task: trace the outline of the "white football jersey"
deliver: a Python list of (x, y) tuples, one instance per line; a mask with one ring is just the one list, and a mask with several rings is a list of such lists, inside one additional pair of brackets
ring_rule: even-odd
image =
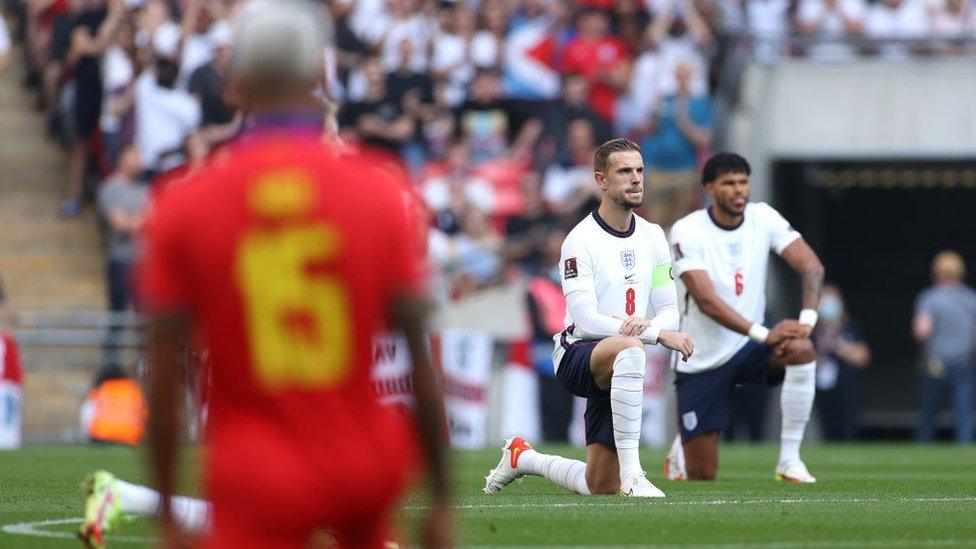
[[(663, 229), (635, 215), (629, 229), (623, 232), (612, 229), (595, 211), (580, 222), (566, 237), (561, 249), (562, 287), (567, 300), (576, 292), (587, 292), (595, 296), (597, 313), (621, 319), (635, 315), (650, 319), (655, 315), (651, 303), (651, 293), (654, 289), (670, 287), (672, 307), (674, 296), (670, 251)], [(600, 339), (610, 334), (590, 334), (581, 329), (568, 306), (565, 321), (566, 330), (554, 336), (556, 350), (581, 339)]]
[(764, 322), (767, 270), (770, 250), (779, 254), (801, 236), (778, 212), (766, 203), (748, 203), (745, 209), (743, 222), (735, 229), (724, 229), (713, 221), (708, 209), (698, 210), (677, 221), (672, 227), (670, 239), (674, 256), (674, 269), (678, 282), (678, 301), (682, 316), (681, 330), (692, 338), (695, 344), (695, 354), (686, 362), (677, 362), (677, 371), (695, 373), (713, 369), (727, 362), (748, 340), (748, 336), (729, 330), (702, 312), (679, 278), (683, 273), (694, 270), (703, 270), (707, 272), (717, 296), (752, 323)]

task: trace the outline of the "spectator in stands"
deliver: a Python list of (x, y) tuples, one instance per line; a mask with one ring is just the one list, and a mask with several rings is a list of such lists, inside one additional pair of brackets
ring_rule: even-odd
[(970, 53), (974, 51), (973, 41), (976, 37), (976, 7), (971, 0), (946, 0), (934, 6), (931, 18), (931, 29), (933, 36), (940, 39), (936, 44), (937, 52), (955, 54)]
[(104, 168), (109, 171), (114, 170), (120, 148), (123, 144), (131, 141), (134, 128), (133, 110), (136, 61), (135, 29), (130, 21), (124, 21), (120, 26), (114, 42), (106, 51), (102, 61), (103, 87), (102, 114), (99, 121), (104, 157)]
[[(386, 89), (390, 99), (397, 102), (401, 111), (411, 118), (415, 126), (433, 102), (433, 82), (427, 72), (419, 72), (413, 69), (411, 64), (413, 41), (404, 38), (400, 43), (400, 63), (395, 70), (387, 74)], [(422, 135), (415, 130), (413, 136), (399, 147), (399, 152), (404, 161), (416, 171), (421, 169), (425, 160), (425, 154)]]
[(179, 70), (179, 28), (165, 25), (157, 28), (152, 37), (153, 60), (150, 67), (139, 76), (135, 84), (135, 108), (136, 128), (134, 141), (141, 153), (143, 166), (150, 178), (155, 174), (179, 164), (183, 159), (181, 153), (186, 137), (198, 128), (202, 117), (201, 108), (195, 97), (185, 90), (176, 87)]
[(619, 0), (611, 3), (613, 18), (613, 33), (624, 41), (629, 52), (636, 52), (642, 50), (645, 40), (645, 32), (650, 21), (650, 17), (646, 8), (639, 0)]
[(593, 180), (593, 155), (596, 145), (593, 127), (586, 118), (571, 120), (568, 126), (566, 136), (567, 150), (565, 156), (547, 168), (545, 173), (542, 191), (547, 206), (556, 214), (574, 224), (597, 206), (599, 202), (599, 189)]
[[(708, 26), (691, 0), (666, 0), (667, 6), (653, 19), (648, 31), (650, 44), (656, 49), (659, 58), (658, 79), (655, 92), (660, 96), (666, 96), (676, 92), (677, 84), (675, 77), (677, 65), (686, 64), (692, 68), (695, 78), (691, 87), (694, 94), (708, 93), (706, 58), (711, 55), (714, 44), (714, 38)], [(641, 90), (639, 82), (637, 93)]]
[(523, 206), (521, 212), (510, 217), (505, 224), (506, 247), (505, 251), (506, 259), (519, 265), (524, 272), (530, 274), (538, 274), (545, 270), (546, 248), (551, 232), (560, 227), (559, 218), (548, 210), (542, 198), (540, 176), (535, 172), (529, 172), (523, 179), (521, 185)]
[(868, 367), (871, 357), (870, 348), (861, 335), (858, 326), (849, 316), (845, 308), (843, 298), (837, 286), (830, 284), (824, 286), (819, 307), (819, 319), (812, 338), (817, 352), (816, 402), (822, 425), (824, 438), (831, 441), (852, 440), (856, 438), (859, 426), (860, 371)]
[(465, 211), (462, 221), (462, 232), (453, 238), (453, 270), (456, 275), (452, 294), (455, 299), (460, 299), (495, 282), (501, 267), (499, 256), (502, 240), (492, 229), (487, 215), (477, 208), (472, 206)]
[(180, 26), (180, 70), (176, 85), (183, 89), (187, 88), (190, 78), (194, 71), (210, 62), (214, 55), (214, 51), (217, 46), (214, 42), (214, 34), (223, 35), (216, 38), (228, 41), (230, 32), (229, 22), (223, 20), (224, 14), (223, 2), (217, 0), (187, 0)]
[(541, 232), (542, 248), (542, 259), (539, 271), (528, 280), (526, 302), (532, 334), (531, 343), (531, 357), (533, 366), (539, 377), (539, 392), (543, 440), (553, 442), (566, 442), (574, 408), (574, 397), (556, 380), (552, 363), (553, 335), (562, 331), (566, 310), (566, 305), (561, 286), (561, 273), (559, 269), (560, 248), (566, 234), (562, 229), (551, 227)]
[(72, 109), (74, 136), (68, 165), (68, 197), (61, 207), (60, 212), (63, 217), (72, 217), (80, 213), (82, 205), (81, 201), (93, 136), (96, 132), (101, 114), (103, 89), (100, 57), (112, 42), (115, 33), (123, 18), (125, 9), (123, 0), (111, 0), (107, 7), (104, 3), (95, 2), (90, 7), (79, 12), (71, 27), (70, 44), (66, 58), (66, 65), (71, 68), (75, 85)]
[(464, 100), (467, 86), (475, 74), (475, 59), (477, 48), (474, 43), (477, 30), (476, 15), (472, 8), (463, 2), (456, 2), (441, 9), (441, 32), (434, 38), (431, 62), (431, 72), (434, 78), (446, 82), (449, 104), (453, 107), (461, 104)]
[(476, 68), (497, 68), (501, 65), (504, 52), (506, 34), (509, 21), (508, 7), (503, 0), (486, 0), (481, 6), (478, 30), (474, 37), (471, 50), (472, 60)]
[(6, 305), (6, 295), (0, 282), (0, 450), (20, 448), (21, 442), (23, 391), (23, 372), (18, 343), (9, 329), (10, 321), (10, 315)]
[(366, 84), (366, 91), (363, 100), (346, 105), (340, 112), (340, 128), (350, 137), (394, 153), (398, 152), (402, 146), (414, 138), (416, 130), (415, 120), (411, 114), (404, 111), (400, 102), (391, 97), (387, 89), (387, 76), (380, 58), (372, 57), (364, 60), (362, 69)]
[(225, 74), (230, 61), (231, 47), (231, 30), (228, 24), (215, 23), (210, 29), (208, 37), (213, 50), (212, 58), (191, 73), (188, 83), (188, 90), (201, 106), (201, 126), (199, 134), (208, 145), (222, 142), (232, 136), (239, 126), (239, 120), (235, 118), (234, 110), (225, 100), (226, 89)]
[(434, 84), (434, 103), (427, 109), (421, 110), (421, 133), (428, 161), (443, 159), (446, 155), (450, 145), (454, 140), (456, 133), (456, 122), (451, 103), (451, 91), (448, 83), (440, 82)]
[(129, 376), (121, 366), (110, 364), (101, 369), (95, 379), (82, 404), (80, 416), (81, 429), (86, 438), (94, 443), (111, 444), (138, 445), (143, 437), (147, 412), (146, 403), (141, 387)]
[(864, 34), (864, 23), (867, 7), (863, 0), (800, 0), (797, 17), (797, 29), (801, 35), (816, 39), (818, 42), (809, 46), (806, 51), (811, 58), (827, 60), (846, 60), (855, 57), (858, 52), (852, 41)]
[(791, 0), (746, 0), (746, 19), (749, 31), (755, 39), (755, 47), (754, 54), (759, 60), (764, 61), (774, 60), (789, 54), (788, 46), (785, 40), (789, 37), (790, 29), (790, 14)]
[(4, 73), (8, 65), (12, 46), (10, 35), (6, 22), (1, 16), (0, 18), (0, 76)]
[(447, 234), (456, 234), (460, 232), (464, 212), (471, 206), (477, 207), (482, 211), (490, 214), (494, 208), (495, 194), (490, 183), (472, 173), (467, 145), (459, 141), (451, 145), (446, 157), (448, 170), (447, 174), (432, 179), (424, 183), (422, 192), (427, 206), (435, 215), (435, 225)]
[(139, 149), (134, 146), (129, 146), (122, 151), (115, 172), (104, 182), (99, 190), (98, 199), (101, 212), (107, 222), (109, 231), (108, 244), (107, 286), (111, 312), (121, 312), (127, 310), (132, 302), (131, 269), (138, 252), (138, 235), (144, 224), (149, 197), (147, 186), (138, 180), (143, 170)]
[(917, 298), (911, 333), (923, 347), (922, 362), (923, 368), (920, 389), (920, 411), (917, 438), (921, 443), (934, 440), (937, 426), (937, 417), (944, 392), (951, 389), (955, 423), (955, 440), (959, 443), (972, 443), (974, 435), (973, 410), (973, 396), (975, 372), (974, 355), (976, 351), (976, 291), (964, 283), (966, 271), (962, 257), (954, 251), (942, 251), (932, 261), (932, 276), (934, 285), (924, 290)]
[(528, 158), (542, 131), (542, 124), (538, 116), (538, 105), (503, 99), (499, 74), (495, 69), (480, 69), (474, 79), (471, 89), (471, 99), (465, 102), (457, 111), (457, 130), (460, 137), (467, 143), (473, 164), (499, 159), (504, 156), (515, 158)]
[(401, 46), (403, 40), (411, 41), (411, 48), (410, 67), (417, 72), (425, 72), (428, 67), (428, 53), (430, 49), (431, 31), (433, 27), (432, 22), (428, 21), (420, 9), (420, 2), (416, 0), (387, 0), (386, 5), (388, 17), (381, 41), (381, 54), (384, 66), (387, 71), (395, 71), (400, 64)]
[(711, 143), (712, 112), (710, 100), (706, 94), (694, 94), (692, 90), (693, 70), (689, 64), (678, 64), (675, 70), (676, 92), (663, 98), (648, 123), (647, 137), (640, 143), (648, 171), (646, 175), (647, 189), (644, 214), (647, 219), (668, 228), (678, 219), (695, 208), (699, 195), (699, 188), (696, 169), (699, 156), (707, 153)]
[(882, 57), (892, 59), (902, 59), (907, 57), (914, 51), (921, 51), (922, 45), (912, 42), (926, 37), (929, 32), (928, 16), (921, 0), (879, 0), (869, 8), (865, 22), (866, 36), (879, 41), (876, 50)]
[(627, 86), (629, 77), (630, 55), (624, 42), (611, 34), (608, 16), (604, 11), (594, 8), (585, 8), (578, 16), (577, 23), (578, 35), (567, 43), (563, 52), (563, 70), (565, 74), (580, 74), (590, 83), (589, 103), (594, 112), (608, 123), (613, 120), (618, 97)]
[(597, 115), (589, 104), (589, 84), (583, 76), (576, 74), (569, 74), (563, 80), (561, 97), (554, 104), (549, 111), (546, 122), (545, 137), (545, 144), (554, 151), (556, 162), (564, 162), (571, 156), (567, 138), (569, 124), (576, 119), (584, 119), (588, 121), (595, 132), (595, 141), (601, 143), (611, 138), (612, 129), (610, 124)]

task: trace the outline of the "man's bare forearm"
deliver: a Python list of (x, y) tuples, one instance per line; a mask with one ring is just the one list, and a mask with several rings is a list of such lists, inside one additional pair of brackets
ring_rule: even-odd
[(804, 309), (808, 309), (817, 310), (819, 305), (821, 292), (825, 273), (823, 266), (817, 261), (815, 265), (810, 265), (803, 270), (802, 275), (802, 301)]
[(180, 439), (180, 422), (182, 407), (181, 389), (183, 376), (181, 359), (182, 353), (181, 347), (188, 333), (186, 320), (176, 316), (152, 319), (149, 328), (149, 417), (148, 421), (149, 453), (152, 476), (156, 489), (161, 495), (160, 516), (169, 516), (169, 498), (174, 492), (176, 481), (176, 462)]
[(436, 376), (427, 350), (425, 330), (429, 307), (424, 300), (414, 297), (399, 299), (394, 305), (394, 322), (406, 338), (413, 367), (412, 372), (413, 391), (416, 402), (415, 415), (416, 428), (424, 451), (427, 457), (429, 480), (433, 496), (439, 501), (446, 501), (449, 496), (446, 459), (443, 442), (445, 423), (443, 401)]

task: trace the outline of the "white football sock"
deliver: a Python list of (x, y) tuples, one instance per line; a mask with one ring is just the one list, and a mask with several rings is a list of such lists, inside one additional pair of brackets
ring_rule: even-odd
[(816, 363), (812, 362), (806, 364), (794, 366), (787, 366), (781, 392), (781, 411), (782, 415), (780, 463), (800, 459), (799, 450), (804, 434), (805, 428), (810, 418), (815, 395)]
[(119, 500), (120, 509), (122, 513), (129, 514), (147, 516), (155, 516), (159, 508), (160, 502), (160, 494), (151, 488), (133, 484), (117, 479), (116, 479), (114, 488)]
[(643, 471), (639, 459), (639, 446), (643, 408), (643, 397), (646, 360), (643, 348), (628, 348), (618, 353), (614, 361), (611, 381), (610, 394), (614, 438), (620, 466), (620, 480), (624, 481)]
[(553, 455), (543, 454), (535, 450), (527, 450), (518, 455), (518, 472), (522, 474), (541, 476), (574, 493), (585, 495), (590, 495), (585, 476), (586, 466), (584, 462)]
[(171, 499), (171, 509), (174, 520), (185, 530), (190, 533), (199, 533), (204, 531), (209, 527), (210, 511), (210, 506), (208, 502), (203, 500), (182, 496), (173, 496)]
[[(148, 487), (137, 485), (116, 479), (115, 486), (115, 491), (119, 499), (119, 505), (122, 513), (127, 514), (155, 517), (158, 513), (161, 499), (158, 492)], [(174, 496), (171, 500), (171, 507), (174, 520), (190, 533), (197, 533), (206, 529), (209, 519), (209, 504), (205, 501), (183, 496)]]

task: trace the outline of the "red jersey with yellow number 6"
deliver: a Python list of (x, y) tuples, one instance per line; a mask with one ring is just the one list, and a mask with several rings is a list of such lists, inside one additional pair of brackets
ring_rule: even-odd
[(313, 125), (270, 121), (251, 129), (188, 181), (165, 192), (156, 203), (147, 233), (146, 256), (139, 271), (139, 291), (149, 314), (182, 313), (192, 318), (210, 352), (212, 367), (207, 432), (207, 490), (215, 505), (247, 495), (243, 484), (270, 482), (291, 499), (312, 498), (326, 506), (346, 505), (351, 513), (358, 497), (367, 499), (399, 488), (414, 454), (411, 432), (403, 418), (379, 405), (369, 386), (372, 336), (384, 329), (389, 304), (396, 293), (420, 291), (420, 266), (415, 256), (415, 233), (406, 216), (401, 181), (361, 155), (333, 155)]

